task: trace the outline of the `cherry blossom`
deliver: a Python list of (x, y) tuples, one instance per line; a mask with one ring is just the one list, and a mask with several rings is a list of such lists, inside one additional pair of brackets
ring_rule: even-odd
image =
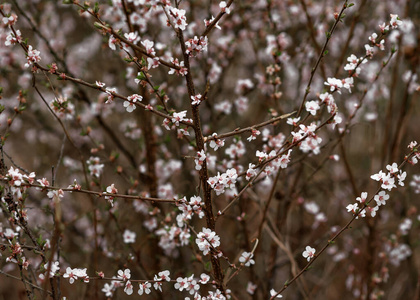
[(122, 270), (118, 270), (118, 274), (117, 276), (118, 278), (123, 280), (126, 281), (131, 278), (131, 273), (130, 269), (125, 269), (124, 271)]
[(275, 297), (273, 296), (277, 295), (276, 298), (282, 298), (283, 296), (279, 294), (278, 296), (277, 293), (274, 289), (271, 289), (270, 292), (271, 297)]
[(128, 280), (126, 283), (124, 290), (124, 291), (127, 295), (131, 295), (133, 292), (133, 287), (132, 283)]
[(40, 51), (33, 49), (34, 48), (30, 45), (28, 46), (27, 55), (27, 62), (25, 65), (25, 67), (29, 67), (34, 64), (39, 62), (41, 59), (40, 55)]
[(137, 44), (140, 39), (140, 37), (139, 37), (137, 32), (132, 32), (128, 33), (124, 33), (124, 37), (130, 42), (134, 44)]
[(410, 186), (414, 189), (414, 193), (416, 194), (420, 194), (420, 175), (413, 175), (412, 180), (410, 183)]
[(126, 229), (124, 232), (123, 236), (124, 242), (125, 243), (129, 244), (130, 243), (134, 243), (136, 238), (136, 233)]
[(211, 248), (216, 248), (221, 245), (220, 244), (220, 238), (216, 233), (212, 231), (208, 228), (203, 228), (201, 232), (197, 235), (197, 237), (195, 241), (200, 250), (201, 251), (202, 251), (204, 255), (206, 255), (210, 252)]
[(368, 193), (366, 192), (362, 192), (360, 197), (357, 197), (356, 200), (357, 201), (361, 203), (362, 204), (364, 204), (366, 201)]
[(16, 34), (12, 32), (9, 33), (6, 38), (5, 45), (6, 46), (8, 46), (13, 45), (17, 43), (21, 43), (22, 42), (22, 38), (21, 31), (19, 30), (15, 30)]
[[(257, 285), (252, 283), (252, 282), (249, 281), (247, 284), (247, 286), (246, 290), (248, 294), (253, 295), (254, 295), (255, 291), (257, 287)], [(273, 295), (275, 295), (274, 293)]]
[(178, 28), (182, 30), (185, 30), (187, 25), (186, 18), (185, 13), (186, 15), (186, 11), (182, 9), (178, 9), (173, 7), (171, 7), (169, 13), (169, 15), (173, 18), (171, 18), (173, 22), (175, 28)]
[(136, 107), (135, 103), (138, 101), (142, 101), (143, 97), (137, 94), (134, 94), (127, 97), (128, 101), (124, 101), (123, 106), (126, 108), (127, 112), (133, 112), (136, 108)]
[(386, 200), (390, 199), (389, 198), (389, 196), (385, 191), (381, 191), (376, 195), (374, 197), (375, 202), (376, 200), (377, 206), (385, 205), (386, 204)]
[(230, 14), (230, 9), (231, 8), (227, 7), (226, 1), (222, 1), (219, 3), (219, 7), (220, 7), (222, 12), (226, 12), (224, 13)]
[(117, 40), (112, 34), (109, 38), (108, 44), (109, 48), (115, 51), (116, 49), (116, 44), (120, 43), (119, 42), (118, 38)]
[(241, 258), (240, 256), (239, 261), (247, 267), (249, 267), (254, 264), (255, 264), (255, 261), (251, 258), (253, 257), (253, 253), (248, 252), (244, 252), (241, 254)]
[(139, 295), (143, 295), (143, 293), (148, 294), (150, 294), (151, 290), (151, 286), (153, 285), (147, 281), (143, 283), (141, 283), (139, 284), (139, 288), (138, 293)]
[(397, 14), (390, 14), (391, 19), (390, 22), (391, 28), (395, 29), (396, 28), (402, 25), (402, 22), (399, 18)]
[(305, 104), (306, 109), (310, 114), (315, 115), (316, 115), (316, 113), (320, 108), (318, 101), (307, 101)]
[(4, 17), (2, 18), (3, 24), (10, 26), (16, 25), (14, 24), (17, 22), (18, 18), (18, 16), (14, 13), (7, 17)]
[(327, 81), (323, 83), (326, 84), (324, 85), (330, 86), (330, 92), (332, 92), (336, 91), (341, 94), (340, 88), (341, 89), (343, 85), (342, 86), (342, 81), (338, 79), (334, 78), (327, 78)]
[(191, 104), (194, 105), (198, 105), (200, 104), (202, 100), (202, 95), (200, 94), (196, 94), (198, 95), (191, 96), (191, 101), (192, 99)]
[(358, 203), (354, 203), (356, 204), (348, 204), (346, 208), (348, 212), (352, 212), (355, 216), (357, 214), (356, 220), (359, 216), (363, 218), (364, 217), (366, 216), (366, 211), (365, 209), (361, 210), (360, 209), (358, 206)]
[(315, 256), (315, 254), (316, 250), (313, 248), (309, 246), (307, 246), (305, 250), (302, 254), (303, 257), (308, 259), (307, 260), (307, 261), (311, 261), (309, 260)]

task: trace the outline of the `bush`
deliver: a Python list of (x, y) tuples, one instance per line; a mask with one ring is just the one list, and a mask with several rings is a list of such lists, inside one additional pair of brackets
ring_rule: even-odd
[(419, 98), (419, 54), (418, 32), (420, 5), (415, 1), (276, 1), (198, 1), (118, 0), (95, 3), (87, 1), (13, 1), (0, 5), (2, 17), (1, 36), (1, 180), (2, 210), (0, 230), (2, 255), (1, 294), (6, 300), (24, 296), (30, 299), (126, 299), (138, 294), (150, 299), (296, 299), (414, 299), (419, 296), (419, 209), (420, 177), (418, 166)]

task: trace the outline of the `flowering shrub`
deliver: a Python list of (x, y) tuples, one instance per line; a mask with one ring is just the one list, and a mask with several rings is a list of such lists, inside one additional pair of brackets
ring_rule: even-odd
[(419, 6), (413, 1), (278, 1), (180, 1), (176, 0), (50, 1), (11, 0), (0, 5), (0, 95), (1, 267), (0, 293), (5, 300), (25, 296), (30, 299), (123, 299), (142, 296), (147, 299), (397, 299), (418, 297), (420, 180), (418, 135), (419, 103)]

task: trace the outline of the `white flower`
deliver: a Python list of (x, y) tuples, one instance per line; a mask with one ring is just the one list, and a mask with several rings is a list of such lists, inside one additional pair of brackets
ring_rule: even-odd
[(151, 289), (151, 283), (150, 283), (146, 281), (145, 283), (140, 283), (139, 286), (138, 294), (141, 295), (143, 295), (143, 293), (150, 294), (151, 290), (150, 287)]
[(214, 249), (220, 245), (220, 237), (214, 232), (207, 228), (203, 228), (201, 232), (197, 235), (196, 242), (196, 243), (201, 251), (203, 251), (203, 254), (206, 255), (210, 252), (212, 246)]
[(123, 235), (124, 243), (134, 243), (136, 238), (136, 233), (129, 230), (125, 230)]
[(374, 197), (375, 202), (376, 200), (377, 206), (385, 205), (386, 204), (386, 200), (390, 199), (389, 198), (389, 195), (384, 192), (386, 191), (381, 191), (376, 195)]
[(308, 101), (305, 103), (305, 107), (307, 111), (313, 115), (316, 115), (316, 113), (320, 108), (318, 101)]
[(239, 261), (245, 265), (246, 267), (250, 267), (248, 266), (255, 264), (255, 261), (251, 258), (253, 257), (253, 253), (249, 252), (243, 252), (240, 258), (239, 257)]
[(315, 256), (315, 254), (316, 250), (313, 248), (309, 246), (307, 246), (305, 251), (302, 254), (304, 258), (307, 258), (307, 261), (311, 261), (309, 260)]
[[(270, 292), (270, 294), (272, 297), (278, 293), (273, 289), (271, 289)], [(279, 295), (276, 296), (276, 298), (282, 298), (283, 296), (279, 294)]]
[(129, 279), (130, 279), (131, 275), (131, 273), (130, 269), (125, 269), (124, 271), (120, 270), (118, 270), (118, 274), (117, 276), (118, 278), (123, 280), (125, 281)]

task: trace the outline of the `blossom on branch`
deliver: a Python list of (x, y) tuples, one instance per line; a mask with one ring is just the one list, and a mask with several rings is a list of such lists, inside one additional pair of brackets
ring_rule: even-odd
[(311, 261), (309, 260), (312, 259), (315, 255), (316, 250), (313, 248), (309, 246), (306, 246), (306, 248), (304, 252), (302, 254), (303, 257), (307, 259), (307, 261)]

